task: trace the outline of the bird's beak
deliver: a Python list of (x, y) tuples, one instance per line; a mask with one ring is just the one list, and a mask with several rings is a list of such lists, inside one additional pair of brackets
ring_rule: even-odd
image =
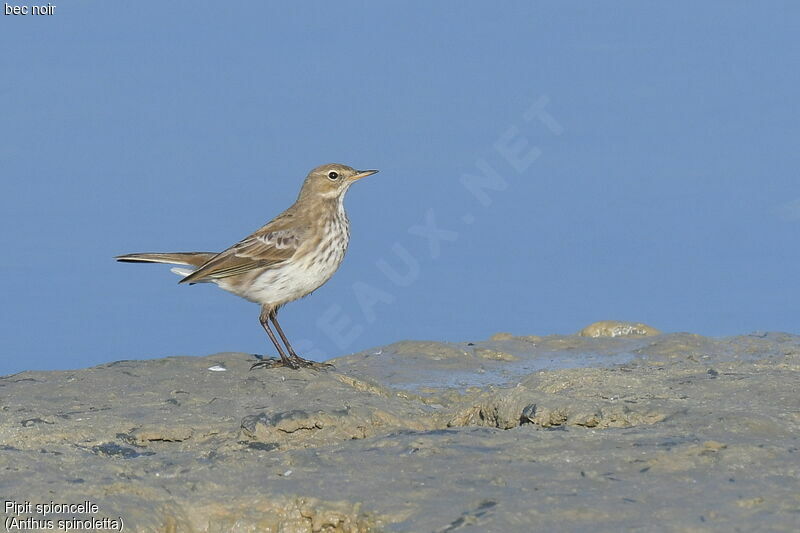
[(355, 175), (352, 177), (353, 181), (372, 175), (380, 171), (376, 170), (362, 170), (357, 172), (359, 173)]

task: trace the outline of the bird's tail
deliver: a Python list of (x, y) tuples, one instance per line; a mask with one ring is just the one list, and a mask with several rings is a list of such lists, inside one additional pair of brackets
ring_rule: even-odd
[[(218, 254), (211, 252), (185, 252), (183, 253), (143, 253), (129, 254), (118, 256), (114, 259), (121, 262), (152, 263), (161, 263), (181, 265), (188, 265), (192, 267), (199, 267)], [(171, 269), (172, 272), (185, 278), (187, 276), (194, 272), (195, 268), (176, 268)]]
[(139, 253), (122, 255), (115, 258), (117, 261), (124, 262), (164, 263), (168, 264), (187, 265), (199, 267), (218, 254), (210, 252), (185, 252), (183, 253)]

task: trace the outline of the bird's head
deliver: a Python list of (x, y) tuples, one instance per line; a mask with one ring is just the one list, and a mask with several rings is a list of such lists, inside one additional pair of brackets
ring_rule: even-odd
[(379, 170), (357, 170), (351, 167), (340, 164), (327, 164), (315, 168), (308, 175), (303, 185), (300, 195), (327, 198), (336, 198), (344, 194), (350, 186), (356, 181), (362, 178), (375, 174)]

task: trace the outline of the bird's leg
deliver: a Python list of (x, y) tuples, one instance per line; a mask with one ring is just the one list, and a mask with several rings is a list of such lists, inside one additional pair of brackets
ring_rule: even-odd
[(297, 355), (283, 331), (277, 320), (277, 308), (271, 312), (270, 317), (280, 337), (288, 350), (291, 358), (298, 364), (302, 366), (317, 366), (328, 367), (333, 365), (323, 363), (319, 363), (305, 359)]
[[(299, 362), (287, 357), (269, 326), (269, 319), (273, 311), (263, 306), (259, 319), (262, 326), (267, 333), (277, 350), (280, 357), (281, 361), (277, 362), (273, 360), (266, 360), (262, 359), (251, 366), (251, 370), (258, 367), (284, 366), (296, 369), (300, 367)], [(280, 337), (284, 337), (282, 333)]]
[(296, 353), (287, 338), (282, 329), (277, 321), (277, 310), (272, 310), (269, 316), (277, 331), (280, 337), (287, 349), (289, 354), (293, 358), (302, 359)]

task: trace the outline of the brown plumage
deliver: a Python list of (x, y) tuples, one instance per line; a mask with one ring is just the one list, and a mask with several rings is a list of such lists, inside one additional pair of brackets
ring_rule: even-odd
[(183, 265), (187, 265), (199, 267), (218, 254), (211, 252), (187, 252), (183, 253), (145, 253), (131, 254), (115, 257), (119, 262), (134, 262), (161, 263)]
[[(183, 265), (195, 268), (174, 268), (172, 271), (184, 276), (180, 283), (196, 283), (211, 282), (228, 291), (261, 305), (260, 321), (280, 355), (280, 362), (263, 361), (253, 366), (274, 366), (278, 364), (295, 368), (314, 365), (296, 354), (277, 321), (277, 311), (284, 304), (307, 295), (327, 281), (334, 273), (343, 259), (349, 240), (349, 223), (343, 205), (344, 195), (354, 181), (378, 172), (376, 170), (360, 171), (341, 164), (328, 164), (313, 169), (306, 178), (296, 202), (285, 211), (250, 235), (222, 252), (143, 253), (118, 256), (116, 260), (124, 262), (150, 262)], [(270, 328), (271, 320), (290, 355), (285, 354)]]

